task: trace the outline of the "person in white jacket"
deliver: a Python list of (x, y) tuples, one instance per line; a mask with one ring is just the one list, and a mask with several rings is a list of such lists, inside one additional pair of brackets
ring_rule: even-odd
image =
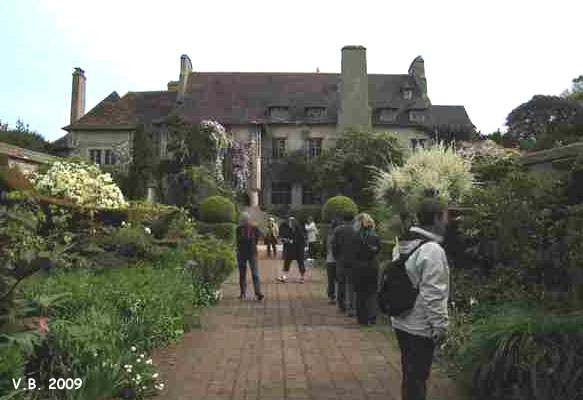
[(318, 240), (318, 236), (319, 232), (317, 227), (312, 217), (308, 216), (305, 226), (305, 228), (307, 235), (308, 252), (309, 258), (314, 259), (316, 255), (316, 247)]
[(426, 400), (426, 383), (429, 377), (435, 347), (443, 342), (447, 333), (449, 322), (447, 303), (450, 289), (449, 268), (445, 252), (441, 244), (448, 224), (448, 215), (447, 206), (435, 198), (426, 198), (421, 202), (417, 213), (419, 225), (411, 228), (405, 237), (399, 241), (399, 249), (400, 257), (405, 257), (423, 241), (429, 241), (420, 247), (410, 256), (405, 265), (407, 273), (413, 285), (420, 290), (413, 309), (403, 316), (390, 318), (395, 331), (401, 352), (402, 375), (402, 400)]

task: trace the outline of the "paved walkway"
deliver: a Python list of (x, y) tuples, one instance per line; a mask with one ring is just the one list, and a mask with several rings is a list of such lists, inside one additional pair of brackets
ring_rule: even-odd
[[(313, 269), (305, 284), (293, 283), (293, 277), (298, 276), (296, 263), (292, 263), (292, 280), (285, 284), (275, 283), (282, 264), (281, 260), (266, 259), (263, 248), (260, 253), (260, 272), (263, 291), (266, 297), (263, 302), (238, 300), (238, 274), (233, 274), (224, 285), (224, 297), (217, 306), (205, 309), (201, 318), (202, 330), (186, 334), (183, 342), (173, 347), (154, 352), (154, 361), (167, 386), (159, 400), (283, 400), (308, 399), (319, 400), (400, 399), (400, 355), (392, 340), (390, 327), (381, 325), (373, 328), (360, 328), (354, 318), (347, 318), (338, 312), (336, 306), (328, 304), (325, 293), (326, 279), (325, 270)], [(453, 383), (434, 374), (431, 384), (431, 399), (458, 399)]]

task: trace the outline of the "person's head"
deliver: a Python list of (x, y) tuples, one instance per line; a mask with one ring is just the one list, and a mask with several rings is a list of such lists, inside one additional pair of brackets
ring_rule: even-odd
[(426, 198), (421, 201), (418, 208), (417, 217), (420, 225), (426, 227), (431, 228), (440, 234), (444, 234), (446, 230), (449, 221), (447, 204), (434, 197)]
[(313, 222), (314, 221), (312, 216), (310, 215), (308, 216), (307, 217), (306, 221), (308, 224)]
[(250, 216), (248, 212), (242, 212), (240, 216), (240, 220), (241, 224), (245, 225), (249, 225), (250, 223)]
[(348, 214), (343, 214), (342, 221), (343, 219), (344, 223), (349, 223), (353, 222), (356, 217)]
[(268, 219), (268, 223), (270, 224), (274, 224), (275, 223), (275, 219), (273, 217), (269, 217)]
[(287, 219), (287, 221), (290, 226), (295, 224), (296, 222), (296, 220), (294, 216), (293, 215), (289, 215)]
[(375, 224), (374, 220), (369, 214), (365, 213), (360, 213), (362, 214), (359, 214), (354, 218), (353, 225), (354, 230), (358, 231), (363, 230), (371, 230), (375, 228)]
[(331, 223), (331, 227), (330, 231), (332, 231), (339, 226), (341, 222), (338, 218), (334, 218)]

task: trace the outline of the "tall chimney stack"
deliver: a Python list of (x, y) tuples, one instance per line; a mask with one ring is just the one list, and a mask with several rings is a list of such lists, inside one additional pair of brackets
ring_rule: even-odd
[(185, 54), (181, 55), (180, 72), (180, 78), (178, 88), (178, 94), (177, 101), (181, 102), (183, 101), (187, 86), (189, 74), (192, 72), (192, 64), (190, 58)]
[(85, 98), (86, 78), (82, 69), (77, 67), (73, 73), (72, 88), (71, 111), (71, 118), (70, 123), (72, 124), (79, 120), (85, 113)]
[(362, 46), (346, 46), (342, 48), (342, 64), (340, 94), (340, 107), (338, 117), (338, 130), (342, 131), (348, 128), (362, 128), (367, 129), (372, 127), (371, 114), (368, 92), (368, 81), (366, 61), (366, 48)]

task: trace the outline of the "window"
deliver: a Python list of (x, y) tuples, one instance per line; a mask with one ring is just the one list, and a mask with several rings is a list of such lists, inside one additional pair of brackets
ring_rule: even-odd
[(270, 107), (269, 110), (269, 116), (273, 118), (285, 119), (289, 118), (289, 108), (287, 107), (277, 106), (275, 107)]
[(306, 116), (309, 118), (315, 118), (313, 119), (324, 118), (326, 115), (326, 108), (324, 107), (307, 107), (306, 110)]
[(314, 191), (312, 187), (307, 185), (303, 185), (302, 188), (302, 204), (321, 204), (321, 197), (318, 193)]
[(412, 89), (408, 88), (407, 88), (403, 90), (403, 98), (406, 100), (411, 100), (412, 98), (413, 93)]
[(287, 183), (272, 183), (271, 198), (271, 203), (274, 205), (291, 205), (291, 184)]
[(307, 158), (310, 158), (320, 156), (322, 153), (322, 139), (320, 138), (309, 138), (311, 139), (307, 139), (306, 154)]
[(384, 122), (393, 121), (396, 119), (396, 109), (387, 108), (383, 108), (378, 110), (378, 116), (379, 120)]
[(414, 150), (418, 148), (418, 147), (423, 148), (425, 148), (425, 144), (427, 139), (410, 139), (409, 144), (411, 149)]
[(112, 150), (107, 149), (106, 151), (105, 149), (104, 160), (104, 164), (107, 165), (111, 165), (115, 164), (115, 156)]
[(280, 158), (285, 157), (286, 153), (286, 139), (284, 138), (274, 138), (273, 141), (273, 152), (272, 154), (273, 158)]
[(91, 149), (90, 151), (89, 149), (89, 154), (91, 162), (99, 164), (101, 164), (101, 149)]
[(424, 122), (425, 120), (425, 115), (421, 114), (423, 113), (412, 111), (410, 111), (409, 114), (409, 120), (412, 122)]

